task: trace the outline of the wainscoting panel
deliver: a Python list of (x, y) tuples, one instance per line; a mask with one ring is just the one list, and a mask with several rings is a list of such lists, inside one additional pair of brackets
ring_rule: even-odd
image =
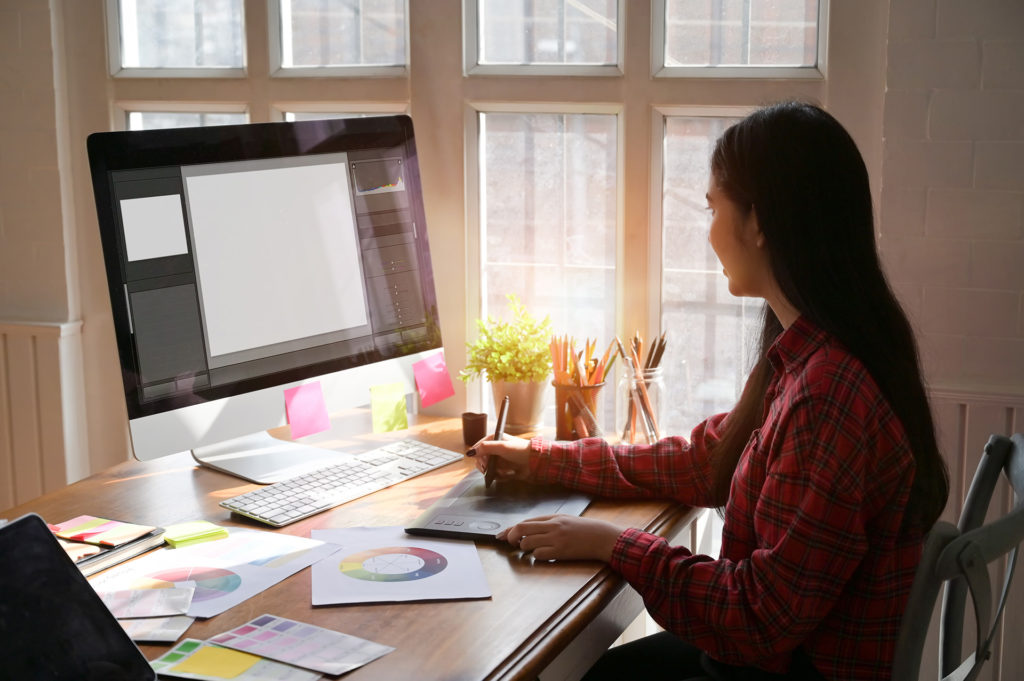
[[(950, 472), (950, 499), (942, 519), (956, 523), (985, 445), (992, 434), (1008, 435), (1024, 430), (1024, 395), (1018, 395), (977, 391), (949, 391), (935, 390), (931, 395), (940, 447), (944, 453)], [(1005, 612), (1003, 626), (993, 646), (992, 658), (978, 681), (1018, 681), (1024, 678), (1024, 643), (1019, 632), (1024, 631), (1024, 571), (1018, 567)], [(922, 678), (936, 678), (938, 646), (937, 611), (933, 618)], [(1007, 486), (998, 488), (991, 504), (989, 518), (1007, 512), (1014, 502)], [(1005, 565), (992, 569), (991, 579), (994, 586), (993, 607), (1005, 577)], [(965, 626), (965, 649), (970, 650), (975, 640), (973, 621)]]
[(0, 509), (22, 503), (42, 494), (60, 488), (88, 472), (83, 466), (84, 453), (79, 450), (80, 422), (80, 361), (76, 360), (81, 323), (36, 323), (0, 322)]

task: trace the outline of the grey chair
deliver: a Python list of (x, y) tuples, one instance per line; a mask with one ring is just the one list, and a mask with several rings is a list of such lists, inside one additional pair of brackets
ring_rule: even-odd
[[(991, 654), (990, 647), (1001, 621), (1014, 570), (1018, 545), (1024, 540), (1024, 436), (1016, 434), (1009, 438), (998, 434), (990, 437), (968, 492), (958, 526), (940, 520), (929, 533), (904, 615), (898, 640), (892, 678), (901, 681), (919, 680), (922, 653), (933, 610), (941, 587), (945, 586), (940, 622), (940, 653), (938, 678), (944, 681), (971, 681), (977, 677)], [(1003, 473), (1015, 494), (1012, 511), (985, 524), (985, 519), (996, 486)], [(962, 649), (967, 595), (971, 598), (976, 639), (975, 650), (964, 658)], [(993, 611), (989, 565), (1006, 559), (1005, 576), (998, 603)]]

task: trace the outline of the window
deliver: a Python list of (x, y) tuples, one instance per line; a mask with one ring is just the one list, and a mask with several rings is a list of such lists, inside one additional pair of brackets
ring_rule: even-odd
[(407, 59), (406, 0), (276, 0), (270, 3), (272, 18), (270, 29), (272, 71), (280, 75), (300, 76), (305, 75), (404, 75)]
[(247, 122), (247, 116), (243, 113), (230, 113), (147, 111), (133, 111), (127, 113), (128, 125), (128, 130), (147, 130), (169, 128), (221, 125), (239, 124)]
[[(555, 332), (575, 337), (581, 350), (586, 338), (605, 344), (615, 335), (615, 318), (618, 122), (615, 114), (481, 112), (479, 116), (480, 164), (481, 316), (503, 317), (507, 309), (506, 293), (515, 293), (537, 317), (551, 316)], [(602, 400), (606, 411), (614, 407), (610, 399)], [(553, 426), (553, 410), (547, 422)]]
[(206, 77), (243, 75), (245, 64), (243, 5), (242, 0), (164, 0), (157, 2), (134, 0), (108, 0), (108, 23), (110, 27), (110, 57), (111, 73), (118, 76), (141, 77)]
[[(117, 76), (94, 86), (110, 91), (115, 126), (145, 128), (410, 113), (417, 129), (419, 159), (428, 197), (427, 212), (449, 368), (453, 374), (463, 367), (466, 344), (476, 336), (476, 318), (507, 313), (506, 293), (516, 293), (537, 316), (550, 315), (556, 332), (604, 344), (639, 333), (649, 340), (667, 330), (665, 432), (687, 433), (699, 419), (732, 406), (749, 368), (751, 333), (758, 322), (759, 304), (731, 297), (708, 243), (704, 196), (710, 146), (726, 126), (760, 103), (793, 96), (824, 102), (829, 92), (824, 69), (828, 7), (827, 0), (653, 0), (649, 3), (608, 0), (473, 0), (440, 2), (396, 0), (267, 0), (266, 4), (229, 0), (107, 1)], [(492, 410), (489, 388), (478, 381), (459, 393), (457, 409)], [(616, 375), (608, 379), (603, 404), (609, 425), (613, 420)]]
[(810, 0), (655, 0), (655, 29), (654, 71), (661, 76), (698, 77), (821, 78), (825, 59), (823, 32), (827, 22), (827, 0)]
[(621, 75), (620, 62), (622, 36), (619, 28), (625, 9), (624, 4), (615, 0), (548, 0), (540, 2), (525, 0), (479, 0), (465, 3), (464, 28), (465, 72), (473, 74), (536, 75)]
[(716, 139), (743, 114), (736, 112), (731, 115), (667, 115), (663, 117), (664, 155), (662, 186), (661, 328), (673, 336), (662, 362), (666, 376), (667, 403), (676, 407), (665, 412), (666, 432), (685, 433), (704, 417), (730, 409), (740, 394), (746, 375), (750, 368), (749, 343), (759, 321), (760, 300), (733, 297), (721, 272), (721, 266), (708, 241), (709, 218), (705, 198), (709, 173), (708, 161)]

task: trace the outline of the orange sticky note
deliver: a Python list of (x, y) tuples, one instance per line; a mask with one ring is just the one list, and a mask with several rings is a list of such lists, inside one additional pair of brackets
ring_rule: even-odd
[(442, 351), (413, 364), (414, 376), (422, 406), (425, 407), (454, 395), (454, 388), (445, 362), (443, 350)]
[(330, 429), (330, 421), (320, 381), (305, 384), (284, 390), (287, 421), (291, 428), (291, 437), (296, 438)]

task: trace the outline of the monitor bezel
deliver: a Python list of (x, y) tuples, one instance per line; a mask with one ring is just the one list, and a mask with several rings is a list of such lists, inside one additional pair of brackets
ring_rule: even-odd
[(138, 399), (142, 386), (135, 369), (137, 363), (128, 309), (122, 289), (126, 264), (120, 242), (121, 232), (115, 212), (113, 173), (126, 170), (193, 165), (402, 147), (404, 156), (416, 161), (416, 150), (411, 117), (403, 114), (372, 117), (149, 130), (94, 133), (88, 137), (87, 143), (116, 342), (129, 422), (179, 409), (295, 383), (325, 375), (431, 351), (442, 348), (439, 319), (418, 164), (408, 163), (404, 179), (409, 196), (413, 198), (409, 206), (415, 224), (426, 319), (426, 338), (388, 354), (378, 350), (370, 356), (344, 356), (216, 386), (195, 388), (192, 392), (146, 401)]

